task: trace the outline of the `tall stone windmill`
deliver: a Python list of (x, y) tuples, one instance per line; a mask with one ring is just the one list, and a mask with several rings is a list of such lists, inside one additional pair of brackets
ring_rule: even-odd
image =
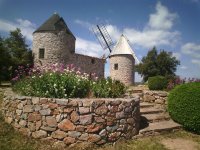
[(97, 28), (95, 28), (94, 32), (103, 48), (108, 48), (110, 52), (110, 53), (107, 58), (111, 59), (110, 60), (110, 77), (113, 79), (118, 80), (122, 82), (126, 85), (130, 85), (134, 84), (135, 80), (135, 63), (139, 63), (139, 61), (131, 47), (126, 37), (122, 34), (117, 43), (114, 47), (115, 48), (111, 49), (112, 41), (105, 27), (106, 26), (101, 26), (97, 25)]

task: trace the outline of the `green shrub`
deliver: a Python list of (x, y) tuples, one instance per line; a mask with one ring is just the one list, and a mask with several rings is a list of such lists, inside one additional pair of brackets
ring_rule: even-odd
[(173, 120), (174, 120), (182, 125), (183, 125), (183, 127), (189, 130), (193, 131), (197, 133), (200, 133), (200, 83), (196, 82), (197, 83), (189, 83), (176, 86), (170, 93), (168, 97), (168, 109), (169, 113)]
[(96, 96), (94, 97), (99, 97), (104, 98), (109, 97), (114, 98), (119, 97), (123, 95), (125, 93), (126, 89), (125, 85), (119, 81), (115, 80), (113, 80), (110, 78), (106, 79), (103, 79), (99, 80), (93, 84), (92, 88), (93, 94)]
[(168, 82), (166, 78), (162, 76), (155, 76), (153, 77), (149, 77), (148, 80), (148, 86), (150, 90), (161, 90), (166, 89), (167, 85)]

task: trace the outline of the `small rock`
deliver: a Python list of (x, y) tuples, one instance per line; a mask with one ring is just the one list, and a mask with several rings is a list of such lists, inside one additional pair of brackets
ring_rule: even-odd
[(75, 111), (74, 110), (71, 114), (71, 120), (74, 124), (75, 123), (79, 120), (79, 116), (77, 112)]
[(65, 137), (67, 138), (63, 138), (65, 139), (63, 140), (65, 144), (69, 145), (75, 142), (75, 138), (69, 137)]
[(91, 133), (97, 132), (98, 131), (103, 128), (103, 125), (95, 124), (90, 124), (92, 125), (88, 125), (87, 128), (86, 132)]
[(101, 136), (100, 136), (96, 134), (89, 134), (88, 141), (93, 143), (97, 142), (101, 140)]
[(46, 138), (47, 136), (47, 132), (42, 130), (38, 130), (40, 131), (36, 131), (32, 133), (32, 136), (35, 138)]
[(39, 105), (35, 105), (34, 108), (35, 111), (40, 111), (41, 110), (41, 106)]
[(48, 116), (46, 118), (46, 122), (49, 127), (57, 127), (57, 122), (55, 118), (56, 117)]
[(103, 105), (102, 105), (96, 109), (95, 108), (95, 113), (98, 115), (103, 115), (107, 114), (108, 110), (108, 108), (105, 104)]
[(34, 112), (33, 111), (33, 105), (25, 105), (23, 108), (23, 112), (26, 113)]
[(115, 106), (120, 105), (121, 104), (121, 100), (114, 100), (110, 102), (110, 105)]
[(65, 105), (65, 107), (68, 103), (68, 100), (66, 99), (56, 99), (56, 103), (60, 105)]
[(86, 114), (90, 112), (90, 108), (88, 107), (79, 107), (79, 113), (82, 114)]
[(74, 125), (70, 120), (66, 119), (65, 119), (58, 124), (58, 128), (64, 131), (71, 131), (75, 130), (75, 126)]
[(37, 121), (36, 124), (36, 130), (39, 130), (42, 124), (42, 121)]
[(122, 132), (115, 132), (110, 134), (109, 135), (108, 140), (114, 142), (112, 141), (116, 141), (119, 137), (121, 133)]
[(81, 133), (76, 131), (68, 131), (67, 135), (70, 137), (77, 138), (81, 135)]
[(32, 98), (32, 102), (35, 106), (35, 104), (39, 104), (39, 97), (34, 97)]
[(127, 119), (127, 123), (130, 124), (132, 124), (132, 126), (135, 122), (136, 121), (132, 118), (128, 118), (130, 119)]
[(49, 103), (48, 105), (50, 109), (56, 109), (58, 106), (58, 104), (53, 103)]
[(106, 120), (101, 117), (94, 117), (95, 121), (98, 123), (104, 123), (105, 121)]
[(78, 139), (82, 141), (87, 141), (89, 136), (88, 133), (85, 133), (81, 135)]
[(6, 117), (5, 120), (6, 123), (11, 124), (13, 120), (11, 117)]
[(27, 124), (28, 123), (24, 120), (20, 120), (19, 125), (23, 127), (25, 127)]
[(73, 110), (73, 108), (64, 108), (64, 113), (71, 113)]
[(48, 100), (47, 98), (40, 98), (40, 104), (45, 104), (49, 101)]
[(78, 105), (77, 101), (73, 100), (69, 100), (68, 104), (66, 105), (74, 107), (78, 106)]
[(58, 140), (64, 139), (67, 135), (67, 133), (63, 131), (57, 130), (56, 131), (52, 133), (52, 137), (56, 139), (60, 139)]
[(117, 112), (116, 115), (116, 119), (120, 119), (125, 118), (125, 115), (123, 111), (119, 112)]
[(100, 131), (99, 135), (103, 137), (105, 137), (107, 133), (108, 132), (104, 129)]
[(22, 110), (23, 108), (23, 104), (21, 103), (20, 102), (17, 106), (18, 109)]
[(76, 127), (76, 131), (83, 132), (85, 129), (85, 127), (81, 125), (77, 125)]
[(46, 115), (50, 115), (51, 114), (51, 110), (49, 109), (44, 109), (39, 111), (41, 115), (46, 116)]
[(80, 124), (84, 125), (88, 125), (92, 123), (92, 115), (91, 114), (89, 115), (81, 115), (79, 121), (80, 119)]
[(16, 114), (20, 116), (22, 114), (22, 110), (17, 109), (16, 112)]
[(29, 128), (31, 132), (36, 131), (36, 128), (35, 123), (29, 122), (28, 123), (28, 128)]
[(56, 128), (54, 127), (44, 126), (39, 127), (43, 130), (47, 131), (51, 131), (51, 132), (56, 130)]
[(116, 126), (107, 126), (106, 129), (108, 132), (113, 132), (117, 130), (118, 129), (118, 125), (114, 125)]
[(40, 114), (36, 113), (30, 113), (28, 116), (28, 121), (32, 122), (41, 120), (41, 118), (42, 118)]

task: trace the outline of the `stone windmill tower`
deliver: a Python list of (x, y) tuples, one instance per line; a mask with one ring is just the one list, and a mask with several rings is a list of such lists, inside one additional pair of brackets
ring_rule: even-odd
[(61, 17), (56, 13), (54, 13), (51, 17), (42, 24), (33, 34), (33, 45), (34, 63), (37, 65), (44, 65), (54, 63), (67, 63), (71, 55), (75, 53), (75, 43), (76, 39), (75, 37), (69, 29), (62, 17)]
[(110, 77), (113, 79), (121, 81), (123, 83), (128, 86), (134, 84), (135, 74), (134, 70), (135, 64), (136, 61), (138, 63), (139, 61), (136, 56), (129, 44), (127, 40), (124, 36), (123, 33), (115, 46), (110, 54)]

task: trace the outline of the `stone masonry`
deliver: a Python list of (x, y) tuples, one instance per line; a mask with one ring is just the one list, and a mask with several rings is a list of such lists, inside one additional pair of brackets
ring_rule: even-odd
[(26, 135), (34, 138), (43, 139), (48, 139), (56, 143), (57, 142), (61, 143), (65, 145), (69, 145), (78, 142), (89, 142), (94, 143), (99, 145), (108, 142), (113, 142), (121, 138), (129, 139), (135, 135), (139, 133), (140, 112), (139, 105), (139, 101), (138, 97), (126, 99), (57, 99), (47, 98), (29, 97), (19, 96), (12, 93), (12, 94), (5, 93), (4, 98), (2, 110), (6, 122), (12, 125), (16, 129)]
[[(33, 45), (34, 65), (37, 66), (41, 66), (49, 64), (61, 63), (68, 64), (72, 64), (76, 66), (78, 68), (80, 68), (81, 72), (91, 74), (96, 73), (97, 77), (103, 78), (104, 76), (104, 67), (105, 59), (94, 57), (92, 57), (80, 54), (75, 53), (75, 45), (76, 39), (67, 26), (62, 17), (61, 18), (58, 14), (54, 14), (43, 24), (33, 33)], [(43, 49), (44, 51), (44, 58), (40, 58), (40, 50)]]
[(169, 93), (164, 91), (158, 91), (144, 90), (143, 93), (143, 100), (144, 102), (148, 102), (157, 104), (166, 105), (167, 103), (167, 97)]
[[(134, 82), (134, 65), (135, 63), (132, 55), (115, 55), (110, 57), (110, 75), (112, 79), (119, 80), (125, 84), (126, 85), (132, 85)], [(115, 64), (118, 64), (118, 68), (117, 71), (114, 67)]]

